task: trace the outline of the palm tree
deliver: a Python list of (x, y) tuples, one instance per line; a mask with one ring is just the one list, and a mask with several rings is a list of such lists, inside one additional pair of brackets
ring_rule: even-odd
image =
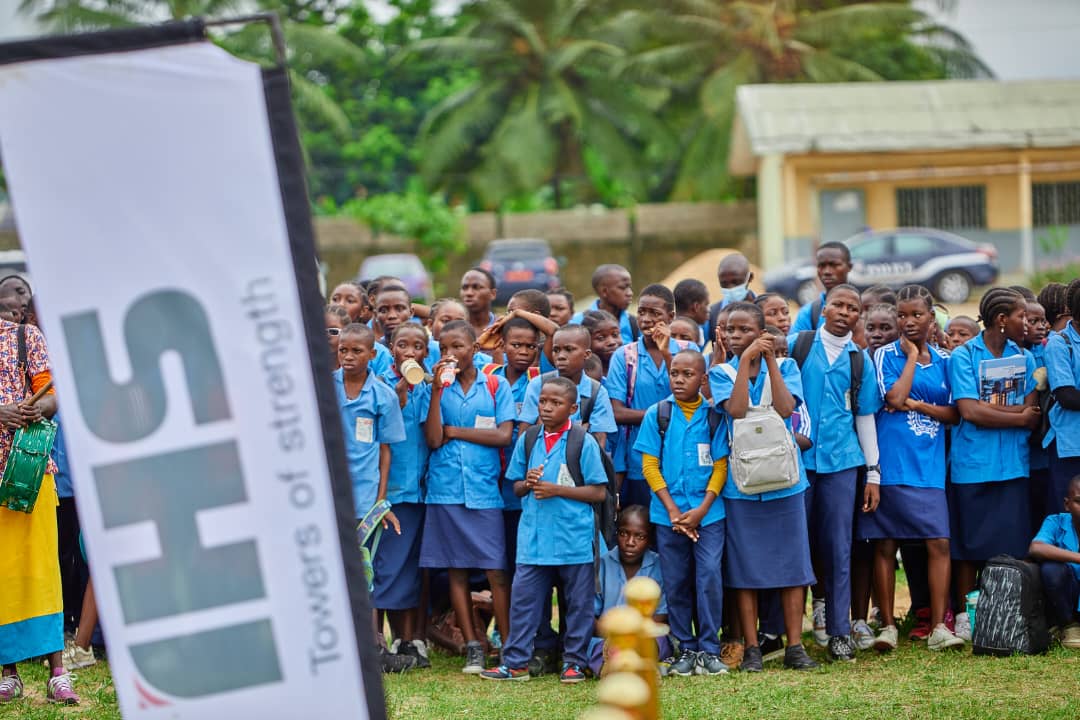
[(662, 145), (669, 136), (653, 111), (631, 87), (611, 81), (613, 64), (625, 56), (624, 50), (604, 37), (604, 24), (612, 14), (612, 2), (605, 0), (489, 0), (474, 3), (463, 10), (468, 20), (457, 35), (416, 41), (407, 51), (457, 59), (473, 67), (476, 80), (432, 109), (425, 118), (420, 131), (422, 178), (429, 187), (472, 191), (489, 207), (497, 207), (506, 199), (551, 183), (557, 207), (562, 206), (562, 180), (584, 176), (587, 157), (593, 157), (636, 198), (645, 197), (648, 180), (641, 157), (642, 148), (651, 141)]
[[(129, 27), (142, 24), (199, 17), (211, 19), (229, 17), (251, 11), (252, 4), (243, 0), (21, 0), (20, 11), (33, 16), (45, 26), (57, 32), (75, 32)], [(366, 59), (361, 50), (331, 28), (319, 24), (294, 22), (283, 16), (282, 27), (289, 53), (288, 62), (293, 97), (302, 125), (306, 116), (311, 121), (324, 123), (342, 137), (349, 130), (349, 122), (344, 111), (323, 89), (324, 79), (311, 68), (318, 63), (347, 60), (362, 66)], [(242, 28), (229, 30), (219, 38), (220, 45), (234, 54), (253, 61), (265, 61), (274, 57), (269, 36), (264, 28), (250, 25)], [(256, 0), (259, 10), (279, 11), (288, 9), (287, 0)]]
[(663, 11), (645, 10), (623, 12), (616, 22), (624, 42), (644, 48), (620, 61), (620, 77), (696, 96), (683, 135), (684, 150), (673, 182), (672, 199), (717, 199), (728, 189), (727, 154), (735, 108), (735, 88), (743, 83), (876, 81), (892, 79), (853, 59), (851, 50), (871, 38), (884, 36), (912, 41), (954, 77), (991, 77), (991, 71), (976, 57), (965, 40), (947, 28), (934, 24), (927, 15), (904, 2), (834, 3), (826, 9), (800, 11), (796, 0), (670, 0)]

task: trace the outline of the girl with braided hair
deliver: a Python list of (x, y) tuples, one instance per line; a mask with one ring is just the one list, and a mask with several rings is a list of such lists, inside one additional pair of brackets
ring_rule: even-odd
[[(948, 489), (951, 557), (956, 567), (957, 607), (963, 607), (963, 597), (975, 588), (978, 570), (990, 558), (1001, 553), (1023, 558), (1031, 534), (1028, 496), (1029, 454), (1028, 435), (1041, 422), (1034, 377), (1035, 360), (1022, 346), (1026, 331), (1026, 299), (1012, 288), (994, 287), (984, 295), (979, 309), (984, 331), (954, 351), (949, 360), (949, 383), (961, 420), (953, 433), (950, 455), (951, 484)], [(970, 623), (966, 612), (956, 617), (956, 634), (970, 640)]]
[(1047, 491), (1047, 513), (1059, 512), (1071, 479), (1080, 473), (1080, 278), (1068, 284), (1066, 296), (1066, 308), (1071, 317), (1059, 332), (1052, 334), (1046, 345), (1045, 356), (1048, 383), (1056, 402), (1049, 411), (1049, 428), (1044, 439), (1044, 446), (1049, 450), (1049, 479)]
[(1066, 303), (1066, 294), (1067, 286), (1057, 282), (1051, 282), (1041, 289), (1037, 297), (1037, 301), (1044, 309), (1047, 321), (1052, 332), (1060, 332), (1068, 323), (1071, 318)]

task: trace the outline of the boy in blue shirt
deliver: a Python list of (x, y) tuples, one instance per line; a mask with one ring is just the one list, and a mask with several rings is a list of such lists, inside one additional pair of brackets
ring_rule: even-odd
[[(653, 493), (650, 505), (650, 519), (656, 528), (657, 545), (663, 570), (663, 582), (672, 634), (680, 643), (680, 654), (668, 669), (668, 676), (715, 675), (729, 670), (720, 658), (719, 633), (722, 625), (723, 583), (721, 564), (725, 541), (725, 509), (722, 501), (716, 502), (727, 475), (727, 441), (723, 432), (715, 432), (709, 421), (711, 408), (700, 393), (706, 370), (704, 357), (696, 350), (682, 350), (671, 360), (670, 378), (672, 395), (647, 410), (634, 449), (642, 454), (644, 475)], [(661, 409), (668, 417), (669, 426), (661, 433)]]
[(824, 324), (823, 308), (826, 302), (826, 296), (835, 286), (848, 283), (848, 275), (852, 268), (850, 250), (841, 242), (828, 242), (821, 245), (816, 253), (817, 277), (824, 289), (818, 299), (801, 307), (798, 312), (791, 328), (791, 333), (796, 334), (803, 331), (816, 330)]
[(511, 589), (511, 630), (504, 647), (503, 665), (480, 674), (490, 680), (529, 680), (528, 664), (533, 652), (533, 640), (553, 583), (559, 579), (566, 590), (564, 660), (560, 681), (569, 684), (583, 681), (593, 624), (594, 571), (597, 531), (592, 504), (604, 501), (607, 478), (601, 460), (599, 445), (587, 434), (583, 434), (580, 460), (581, 486), (568, 469), (567, 448), (570, 434), (582, 432), (570, 419), (577, 410), (577, 387), (565, 377), (546, 378), (540, 393), (539, 412), (542, 428), (528, 433), (536, 440), (526, 458), (527, 434), (519, 437), (506, 472), (523, 504), (518, 534), (517, 566)]
[(672, 356), (687, 345), (672, 339), (669, 326), (673, 319), (675, 304), (673, 292), (664, 285), (652, 284), (643, 289), (638, 299), (637, 320), (643, 336), (635, 342), (618, 348), (611, 357), (605, 385), (611, 399), (616, 422), (620, 425), (620, 447), (611, 449), (617, 470), (626, 472), (620, 487), (620, 505), (624, 507), (634, 504), (649, 505), (650, 491), (643, 474), (641, 453), (634, 448), (642, 420), (647, 409), (671, 393), (668, 372)]
[(1029, 555), (1041, 563), (1040, 567), (1050, 624), (1061, 629), (1061, 643), (1063, 647), (1080, 650), (1080, 540), (1080, 475), (1071, 478), (1064, 501), (1064, 513), (1050, 515), (1045, 519), (1041, 528), (1030, 544)]

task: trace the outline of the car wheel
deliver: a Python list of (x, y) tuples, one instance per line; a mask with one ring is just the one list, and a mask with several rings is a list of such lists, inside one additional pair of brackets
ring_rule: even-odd
[(972, 282), (970, 277), (963, 271), (955, 270), (945, 272), (938, 277), (934, 290), (935, 295), (942, 303), (962, 303), (967, 301), (971, 294)]
[(800, 306), (811, 303), (819, 297), (820, 292), (816, 283), (812, 280), (806, 280), (799, 285), (796, 291), (796, 299)]

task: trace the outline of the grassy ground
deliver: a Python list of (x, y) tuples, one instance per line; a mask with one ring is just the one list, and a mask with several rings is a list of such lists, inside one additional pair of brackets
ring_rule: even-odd
[[(1030, 717), (1074, 720), (1080, 716), (1080, 654), (1056, 648), (1043, 657), (990, 658), (974, 657), (969, 651), (938, 655), (903, 641), (900, 650), (889, 655), (861, 654), (855, 665), (825, 666), (815, 673), (799, 674), (782, 670), (777, 663), (768, 664), (765, 674), (664, 679), (661, 687), (662, 717), (670, 719), (724, 717), (913, 719), (918, 718), (976, 719)], [(493, 683), (459, 673), (462, 660), (433, 653), (434, 669), (387, 678), (385, 690), (391, 719), (462, 718), (474, 720), (518, 718), (571, 720), (595, 701), (595, 682), (563, 688), (552, 675), (521, 683)], [(0, 717), (39, 720), (82, 717), (109, 720), (119, 717), (108, 667), (103, 664), (79, 672), (75, 688), (83, 695), (83, 705), (77, 708), (48, 707), (44, 699), (45, 668), (28, 665), (19, 668), (27, 684), (27, 697), (15, 704), (0, 707)], [(810, 651), (819, 661), (824, 659), (816, 646)]]

